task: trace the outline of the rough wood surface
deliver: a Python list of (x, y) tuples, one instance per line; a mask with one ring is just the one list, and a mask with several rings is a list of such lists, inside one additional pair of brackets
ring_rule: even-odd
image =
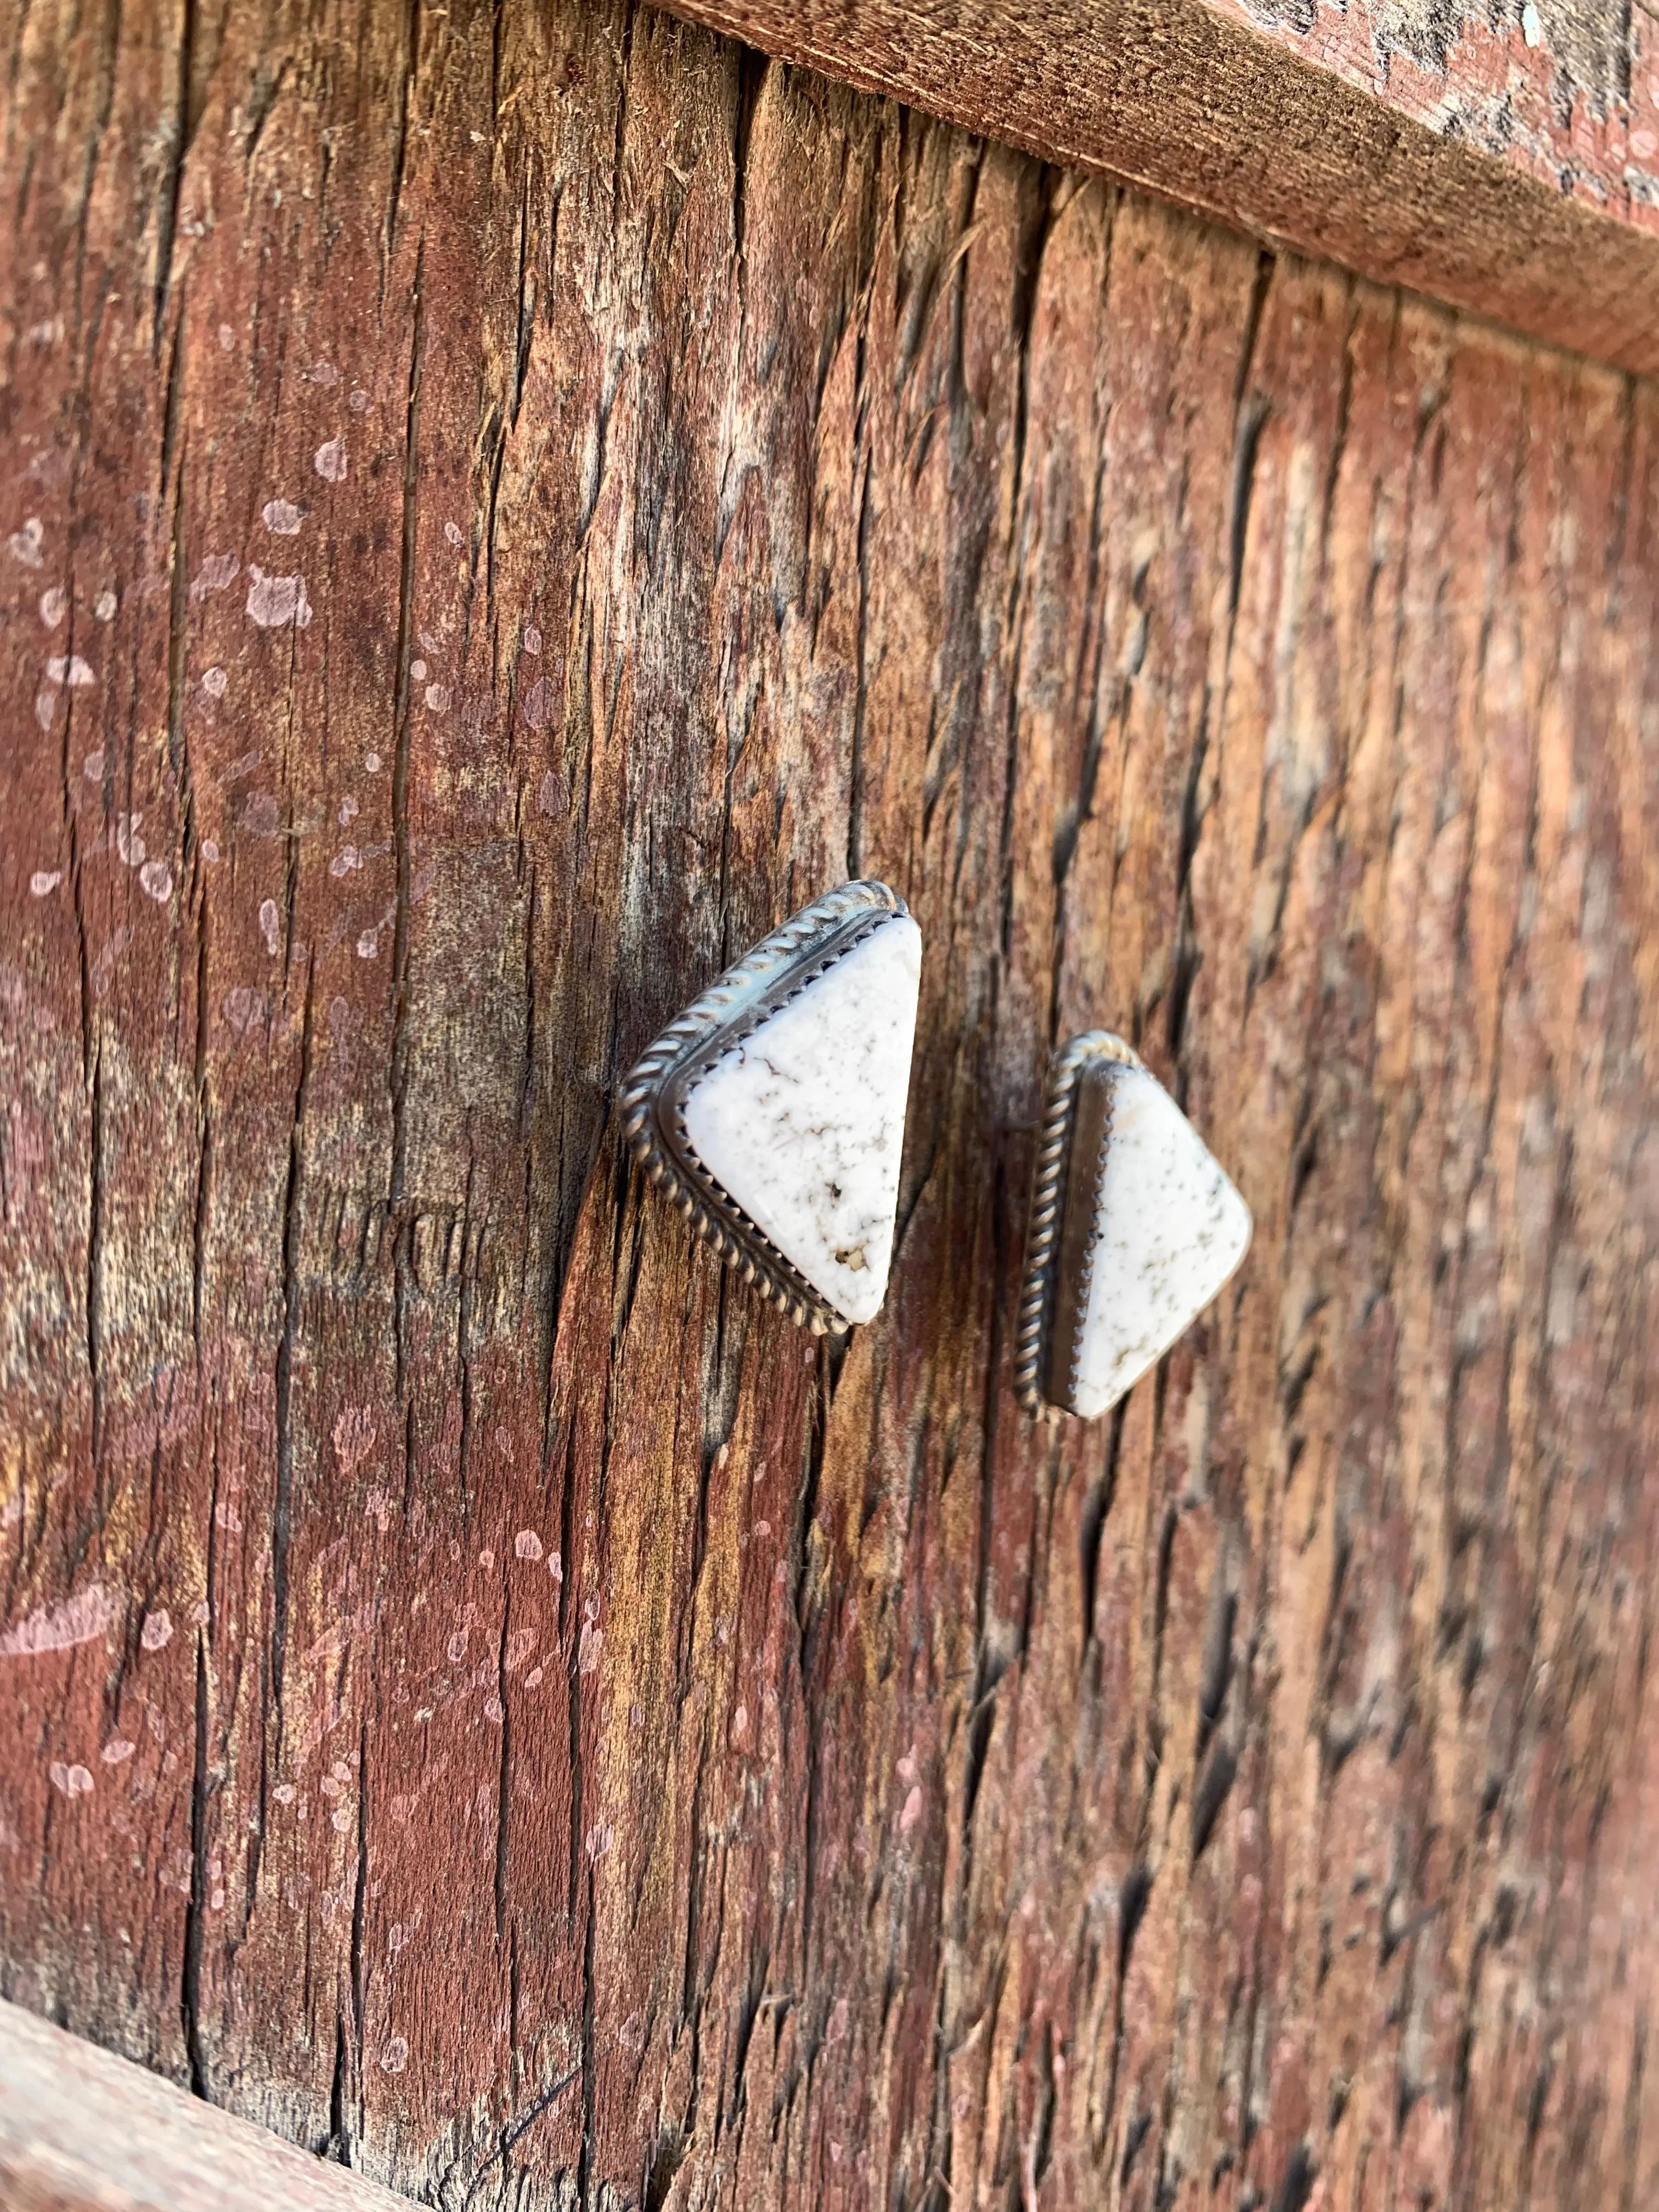
[[(1649, 1091), (1659, 1039), (1659, 394), (755, 58), (661, 15), (568, 6), (297, 13), (37, 3), (15, 28), (7, 90), (0, 875), (0, 1988), (228, 2107), (442, 2206), (1641, 2207), (1659, 2191), (1652, 2025), (1658, 1953), (1654, 1303), (1659, 1173)], [(921, 1018), (893, 1286), (884, 1318), (833, 1355), (742, 1291), (628, 1170), (612, 1086), (659, 1024), (792, 906), (853, 872), (890, 879), (925, 931)], [(1009, 1389), (1023, 1209), (1049, 1042), (1096, 1023), (1121, 1028), (1183, 1099), (1255, 1211), (1253, 1255), (1212, 1318), (1101, 1428), (1033, 1429)]]
[(1595, 0), (1489, 0), (1486, 5), (1465, 5), (1462, 0), (1346, 0), (1340, 6), (1311, 0), (1208, 0), (1223, 12), (1263, 29), (1309, 63), (1329, 70), (1440, 134), (1461, 139), (1618, 219), (1659, 231), (1659, 18), (1650, 5)]
[(9, 2212), (396, 2212), (401, 2200), (328, 2162), (308, 2157), (277, 2138), (11, 2005), (0, 2002), (0, 2202)]
[(1560, 173), (1549, 177), (1492, 148), (1449, 112), (1433, 128), (1370, 86), (1250, 20), (1242, 0), (671, 0), (680, 13), (756, 46), (1057, 161), (1087, 166), (1240, 228), (1270, 245), (1323, 258), (1638, 374), (1659, 374), (1659, 223), (1632, 224)]
[[(1129, 36), (1170, 49), (1187, 39), (1182, 18), (1206, 5), (1230, 25), (1262, 33), (1297, 63), (1304, 92), (1318, 105), (1324, 77), (1335, 76), (1377, 106), (1521, 172), (1609, 218), (1659, 233), (1659, 23), (1651, 7), (1595, 0), (1186, 0), (1186, 5), (1139, 20)], [(948, 84), (951, 73), (930, 69), (929, 46), (969, 49), (988, 101), (1019, 101), (1023, 58), (1032, 47), (1073, 48), (1086, 73), (1072, 94), (1107, 108), (1122, 92), (1087, 74), (1124, 39), (1123, 9), (1091, 0), (691, 0), (685, 13), (741, 20), (766, 50), (792, 52), (808, 42), (842, 75), (881, 69), (884, 88), (898, 91), (908, 70), (922, 83)], [(1212, 135), (1261, 136), (1284, 119), (1255, 112), (1218, 82), (1212, 127), (1188, 155), (1200, 183)], [(1422, 213), (1434, 230), (1466, 222), (1468, 212), (1452, 199)], [(1212, 50), (1248, 70), (1255, 42), (1225, 40)], [(1305, 155), (1306, 114), (1280, 143), (1292, 164)], [(1389, 145), (1387, 130), (1366, 133), (1352, 155)], [(1166, 100), (1191, 99), (1167, 79), (1159, 86)], [(1258, 54), (1269, 89), (1282, 74)], [(994, 105), (980, 122), (994, 129)], [(1361, 112), (1346, 103), (1334, 114)]]

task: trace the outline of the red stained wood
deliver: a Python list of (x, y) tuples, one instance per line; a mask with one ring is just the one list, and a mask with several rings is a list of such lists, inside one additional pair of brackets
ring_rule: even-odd
[(1659, 76), (1650, 75), (1643, 16), (1578, 0), (1549, 9), (1553, 51), (1527, 46), (1543, 20), (1529, 0), (1514, 29), (1433, 0), (1393, 0), (1378, 12), (1236, 0), (1127, 0), (1105, 9), (1082, 0), (672, 0), (678, 12), (763, 48), (1056, 161), (1096, 169), (1242, 228), (1271, 246), (1327, 258), (1624, 368), (1650, 375), (1659, 369), (1659, 172), (1644, 167), (1659, 149)]
[[(46, 0), (20, 27), (5, 143), (9, 245), (0, 966), (0, 1984), (5, 1996), (377, 2179), (444, 2203), (1511, 2206), (1648, 2201), (1659, 2158), (1647, 2041), (1656, 1983), (1652, 1297), (1659, 1207), (1648, 1097), (1658, 1012), (1655, 392), (781, 67), (653, 14), (557, 7), (295, 19), (130, 7), (95, 21)], [(925, 932), (922, 1009), (893, 1287), (883, 1320), (833, 1354), (744, 1293), (629, 1171), (611, 1093), (656, 1028), (774, 921), (850, 872), (893, 882)], [(1025, 1189), (1048, 1045), (1097, 1023), (1128, 1034), (1241, 1182), (1258, 1235), (1237, 1285), (1116, 1420), (1051, 1435), (1019, 1414), (1008, 1381)]]

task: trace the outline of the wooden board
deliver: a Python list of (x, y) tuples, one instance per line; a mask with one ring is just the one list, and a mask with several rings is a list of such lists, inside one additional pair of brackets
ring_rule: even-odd
[(1319, 7), (1305, 0), (1207, 0), (1236, 20), (1262, 30), (1313, 68), (1330, 71), (1441, 136), (1460, 139), (1618, 221), (1659, 230), (1659, 22), (1650, 7), (1608, 5), (1605, 0), (1521, 0), (1498, 8), (1437, 0), (1348, 0), (1348, 5)]
[[(1100, 170), (1298, 252), (1322, 257), (1626, 369), (1659, 372), (1659, 176), (1626, 161), (1614, 186), (1617, 155), (1659, 150), (1659, 76), (1631, 75), (1641, 17), (1594, 1), (1550, 12), (1573, 57), (1547, 83), (1510, 86), (1492, 52), (1498, 34), (1483, 10), (1474, 33), (1480, 58), (1442, 82), (1431, 103), (1411, 72), (1393, 68), (1395, 46), (1429, 36), (1449, 53), (1463, 15), (1434, 0), (1389, 7), (1369, 78), (1356, 79), (1371, 18), (1364, 9), (1288, 11), (1309, 33), (1297, 37), (1275, 6), (1215, 0), (672, 0), (681, 13), (761, 47), (1054, 160)], [(1602, 56), (1592, 97), (1616, 102), (1626, 128), (1596, 137), (1572, 70), (1588, 50)], [(1547, 104), (1553, 124), (1542, 145), (1524, 120)]]
[[(0, 835), (0, 1987), (6, 1996), (380, 2180), (447, 2205), (1532, 2207), (1650, 2203), (1659, 2185), (1655, 2069), (1654, 1312), (1659, 916), (1656, 392), (777, 66), (657, 15), (566, 5), (297, 17), (37, 0), (9, 76)], [(834, 1356), (738, 1287), (629, 1172), (611, 1096), (636, 1050), (721, 964), (804, 898), (855, 871), (887, 877), (925, 932), (922, 1012), (893, 1287), (884, 1317)], [(1121, 1028), (1182, 1098), (1255, 1210), (1253, 1256), (1206, 1322), (1103, 1427), (1034, 1431), (1008, 1387), (1024, 1203), (1048, 1046), (1093, 1023)]]
[(325, 2161), (308, 2158), (265, 2130), (258, 2129), (13, 2006), (0, 2002), (0, 2199), (9, 2212), (395, 2212), (402, 2200)]

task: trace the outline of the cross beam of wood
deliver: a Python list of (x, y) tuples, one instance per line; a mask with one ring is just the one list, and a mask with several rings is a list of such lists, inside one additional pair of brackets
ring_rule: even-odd
[[(1054, 160), (1114, 174), (1279, 245), (1410, 288), (1522, 331), (1638, 373), (1659, 370), (1659, 233), (1656, 210), (1638, 196), (1655, 188), (1644, 172), (1592, 176), (1576, 195), (1571, 170), (1544, 176), (1537, 149), (1529, 165), (1418, 119), (1388, 97), (1201, 0), (672, 0), (677, 12), (741, 38), (769, 54), (799, 62)], [(1656, 133), (1626, 132), (1643, 146)]]
[(10, 2004), (0, 2000), (0, 2202), (9, 2212), (391, 2212), (407, 2202), (316, 2156)]

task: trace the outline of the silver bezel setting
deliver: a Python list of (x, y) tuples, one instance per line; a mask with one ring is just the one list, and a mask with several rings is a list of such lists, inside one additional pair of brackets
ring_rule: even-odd
[(684, 1103), (698, 1076), (880, 927), (909, 913), (902, 898), (878, 880), (850, 881), (817, 899), (769, 933), (676, 1017), (632, 1069), (619, 1092), (626, 1135), (635, 1158), (719, 1256), (795, 1322), (818, 1334), (842, 1334), (853, 1325), (805, 1279), (711, 1174), (692, 1146), (685, 1124)]
[[(1052, 1057), (1047, 1075), (1042, 1139), (1034, 1173), (1016, 1338), (1014, 1381), (1020, 1404), (1033, 1416), (1053, 1423), (1071, 1410), (1049, 1401), (1042, 1389), (1054, 1304), (1055, 1252), (1066, 1184), (1077, 1090), (1085, 1068), (1098, 1060), (1138, 1068), (1145, 1065), (1125, 1040), (1107, 1030), (1094, 1030), (1073, 1036)], [(1092, 1243), (1079, 1293), (1085, 1307), (1093, 1260)]]

